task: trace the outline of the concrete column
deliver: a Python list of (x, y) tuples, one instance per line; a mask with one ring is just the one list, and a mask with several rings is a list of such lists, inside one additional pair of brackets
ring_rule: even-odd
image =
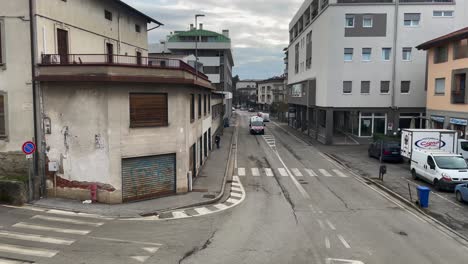
[(333, 142), (333, 133), (334, 117), (333, 113), (334, 113), (333, 109), (327, 109), (326, 112), (326, 125), (325, 144), (327, 145), (331, 145)]

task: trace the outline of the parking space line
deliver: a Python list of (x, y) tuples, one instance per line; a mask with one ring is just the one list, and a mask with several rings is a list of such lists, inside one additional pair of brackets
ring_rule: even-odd
[(339, 239), (345, 247), (349, 249), (350, 248), (352, 247), (347, 243), (347, 242), (342, 235), (337, 235)]

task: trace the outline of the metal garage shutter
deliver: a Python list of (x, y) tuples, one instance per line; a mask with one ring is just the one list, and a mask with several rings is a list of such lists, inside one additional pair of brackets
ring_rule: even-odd
[(140, 200), (152, 198), (159, 196), (175, 193), (176, 187), (175, 178), (176, 180), (176, 154), (168, 154), (170, 155), (149, 156), (145, 157), (131, 158), (122, 160), (122, 178), (123, 200), (124, 202)]

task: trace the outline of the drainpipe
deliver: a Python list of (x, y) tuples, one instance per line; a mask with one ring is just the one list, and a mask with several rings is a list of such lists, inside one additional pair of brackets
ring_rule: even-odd
[[(395, 0), (395, 4), (394, 25), (394, 30), (393, 47), (393, 51), (392, 76), (392, 80), (391, 101), (391, 106), (392, 114), (395, 114), (396, 107), (395, 102), (396, 79), (396, 74), (397, 48), (398, 30), (399, 4), (399, 0)], [(393, 121), (392, 121), (394, 124), (393, 129), (395, 132), (395, 117), (393, 117)]]
[(118, 25), (118, 37), (117, 54), (120, 55), (121, 55), (121, 39), (120, 22), (120, 13), (119, 11), (117, 19)]
[[(31, 75), (33, 107), (33, 118), (34, 126), (33, 124), (34, 134), (34, 140), (37, 146), (41, 141), (38, 137), (38, 128), (39, 130), (38, 121), (37, 96), (36, 87), (37, 89), (35, 78), (36, 51), (35, 32), (35, 24), (34, 11), (35, 9), (34, 0), (29, 0), (29, 6), (30, 28), (30, 37), (31, 69)], [(39, 174), (39, 160), (38, 153), (42, 150), (41, 146), (38, 151), (33, 155), (34, 159), (34, 164), (33, 168), (34, 178), (33, 182), (38, 178)], [(41, 180), (41, 194), (45, 193), (45, 180), (43, 177)], [(32, 190), (32, 197), (35, 197), (35, 189), (33, 186)]]

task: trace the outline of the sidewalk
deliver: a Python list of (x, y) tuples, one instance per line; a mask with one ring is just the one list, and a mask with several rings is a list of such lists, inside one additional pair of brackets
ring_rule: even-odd
[(454, 193), (434, 191), (433, 186), (425, 182), (413, 180), (407, 163), (384, 163), (387, 167), (387, 173), (382, 181), (377, 180), (379, 172), (380, 163), (377, 159), (369, 158), (367, 152), (368, 145), (340, 145), (328, 146), (320, 143), (283, 123), (278, 123), (279, 126), (290, 133), (300, 138), (309, 144), (314, 146), (322, 152), (332, 156), (354, 172), (364, 178), (369, 178), (380, 183), (380, 184), (408, 200), (414, 202), (418, 199), (416, 189), (417, 185), (426, 186), (432, 189), (430, 196), (429, 208), (423, 210), (428, 214), (468, 238), (468, 204), (462, 204), (456, 201)]
[(193, 204), (210, 201), (219, 194), (222, 190), (223, 181), (229, 154), (231, 140), (236, 127), (225, 128), (221, 139), (220, 149), (214, 148), (203, 166), (199, 176), (194, 180), (193, 187), (194, 192), (158, 198), (144, 201), (122, 204), (111, 205), (105, 204), (84, 204), (80, 201), (57, 198), (44, 198), (35, 202), (33, 205), (47, 208), (102, 215), (112, 217), (139, 217), (144, 214), (158, 212), (176, 208), (189, 206)]

